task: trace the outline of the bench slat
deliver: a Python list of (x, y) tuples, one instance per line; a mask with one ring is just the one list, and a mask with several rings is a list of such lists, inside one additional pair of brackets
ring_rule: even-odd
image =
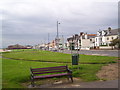
[(40, 74), (51, 73), (62, 72), (66, 72), (66, 70), (58, 70), (60, 71), (56, 70), (58, 71), (50, 71), (44, 72), (40, 72), (36, 73), (38, 72), (33, 72), (33, 74)]
[(53, 69), (48, 68), (50, 69), (38, 70), (40, 69), (34, 70), (31, 71), (34, 72), (41, 72), (52, 71), (61, 70), (62, 71), (67, 69), (65, 68), (51, 68)]
[(34, 79), (41, 78), (42, 78), (55, 77), (60, 76), (71, 75), (70, 73), (61, 73), (63, 74), (58, 74), (50, 75), (38, 76), (34, 76)]
[(51, 67), (41, 68), (33, 68), (30, 70), (39, 70), (48, 69), (57, 68), (61, 68), (65, 67), (66, 69), (66, 66), (59, 66), (55, 67)]

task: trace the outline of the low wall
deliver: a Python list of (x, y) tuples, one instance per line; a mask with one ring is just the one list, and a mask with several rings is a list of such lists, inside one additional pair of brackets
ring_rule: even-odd
[(90, 48), (81, 48), (81, 50), (90, 50)]
[(115, 49), (113, 47), (109, 46), (100, 46), (99, 49)]

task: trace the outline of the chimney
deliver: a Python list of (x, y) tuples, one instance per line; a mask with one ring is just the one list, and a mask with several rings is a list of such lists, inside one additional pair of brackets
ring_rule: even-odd
[(109, 32), (111, 29), (111, 27), (108, 27)]
[(80, 37), (83, 33), (84, 32), (80, 32)]

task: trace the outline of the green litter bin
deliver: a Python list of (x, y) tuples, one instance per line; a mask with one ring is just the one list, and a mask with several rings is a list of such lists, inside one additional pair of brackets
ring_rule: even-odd
[(78, 65), (79, 59), (79, 54), (73, 54), (72, 57), (72, 65)]

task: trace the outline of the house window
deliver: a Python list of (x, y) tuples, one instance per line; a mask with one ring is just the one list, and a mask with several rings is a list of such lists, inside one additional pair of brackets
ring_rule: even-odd
[(109, 40), (109, 38), (106, 39)]
[(92, 39), (89, 40), (92, 41)]
[(79, 40), (79, 43), (81, 43), (81, 40)]

